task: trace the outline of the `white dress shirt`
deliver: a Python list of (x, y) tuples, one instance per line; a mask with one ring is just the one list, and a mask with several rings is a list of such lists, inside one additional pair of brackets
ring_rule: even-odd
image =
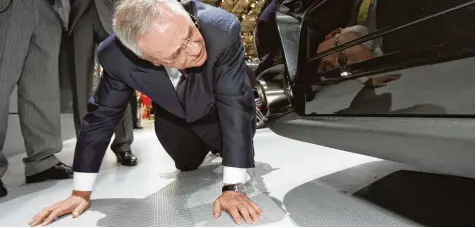
[[(228, 167), (225, 166), (223, 172), (223, 184), (229, 184), (244, 183), (251, 179), (247, 173), (246, 169), (242, 168)], [(79, 191), (92, 191), (97, 175), (97, 173), (90, 173), (74, 172), (74, 190)], [(175, 89), (182, 75), (177, 69), (173, 68), (165, 68), (166, 71)]]

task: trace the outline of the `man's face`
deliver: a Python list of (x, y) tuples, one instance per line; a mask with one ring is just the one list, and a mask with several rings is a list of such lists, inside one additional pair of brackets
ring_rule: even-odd
[(174, 12), (177, 10), (184, 10), (170, 7), (164, 7), (163, 16), (157, 23), (157, 26), (151, 31), (137, 38), (138, 47), (142, 53), (142, 58), (153, 63), (154, 65), (170, 67), (182, 70), (187, 68), (196, 67), (203, 65), (207, 58), (207, 54), (205, 46), (205, 41), (193, 21), (187, 13), (179, 12)]
[[(340, 55), (344, 55), (347, 60), (347, 64), (349, 64), (369, 59), (373, 57), (374, 55), (373, 51), (367, 46), (363, 44), (359, 44), (343, 50), (339, 54), (339, 52), (323, 57), (319, 66), (318, 72), (322, 72), (333, 69), (339, 66), (338, 59)], [(335, 47), (337, 43), (337, 46), (345, 43), (351, 41), (360, 37), (358, 33), (354, 32), (347, 32), (349, 33), (337, 34), (329, 38), (324, 41), (318, 46), (317, 53), (320, 53)]]

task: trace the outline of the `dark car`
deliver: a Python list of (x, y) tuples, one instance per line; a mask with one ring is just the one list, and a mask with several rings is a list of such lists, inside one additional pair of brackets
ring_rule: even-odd
[(280, 4), (276, 17), (283, 55), (285, 60), (283, 64), (275, 64), (258, 75), (259, 84), (257, 91), (266, 109), (267, 123), (271, 130), (284, 137), (429, 169), (441, 173), (474, 178), (475, 147), (474, 143), (475, 77), (474, 40), (474, 1), (462, 0), (293, 0), (284, 0)]

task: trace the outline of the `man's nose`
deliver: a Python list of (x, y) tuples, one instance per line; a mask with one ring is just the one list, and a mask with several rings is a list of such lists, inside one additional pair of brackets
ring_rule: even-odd
[(197, 56), (199, 55), (201, 50), (200, 51), (200, 47), (198, 43), (194, 42), (188, 42), (187, 49), (187, 53), (191, 56)]

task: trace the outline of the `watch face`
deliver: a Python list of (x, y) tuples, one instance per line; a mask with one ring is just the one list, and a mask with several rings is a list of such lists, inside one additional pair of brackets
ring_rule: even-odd
[(246, 186), (243, 184), (239, 183), (235, 185), (235, 192), (237, 192), (241, 193), (246, 194)]

